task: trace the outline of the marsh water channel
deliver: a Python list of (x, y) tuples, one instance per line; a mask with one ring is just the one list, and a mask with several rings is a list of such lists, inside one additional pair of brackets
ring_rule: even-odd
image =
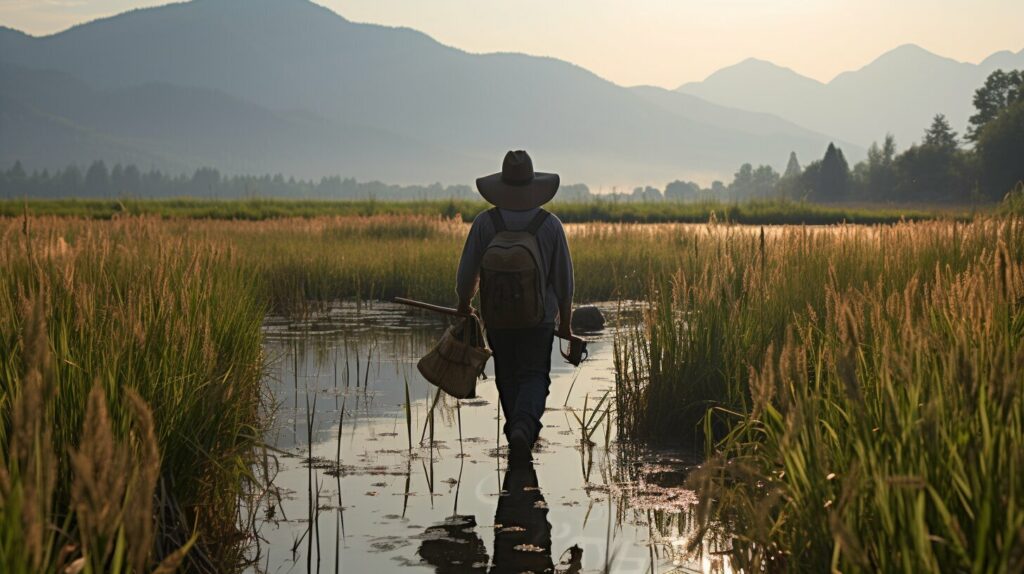
[(385, 303), (344, 303), (303, 322), (272, 318), (265, 323), (265, 343), (269, 364), (265, 383), (277, 409), (265, 441), (276, 449), (266, 459), (269, 490), (252, 513), (258, 535), (251, 572), (642, 572), (729, 572), (717, 548), (704, 547), (698, 556), (686, 553), (696, 495), (680, 486), (697, 459), (689, 453), (638, 448), (617, 441), (613, 414), (605, 414), (614, 391), (613, 331), (617, 313), (630, 314), (615, 305), (602, 305), (610, 327), (588, 335), (590, 357), (579, 370), (565, 363), (553, 348), (552, 386), (533, 468), (508, 470), (492, 363), (477, 388), (477, 398), (458, 401), (444, 396), (435, 404), (435, 388), (420, 377), (415, 364), (445, 330), (446, 318)]

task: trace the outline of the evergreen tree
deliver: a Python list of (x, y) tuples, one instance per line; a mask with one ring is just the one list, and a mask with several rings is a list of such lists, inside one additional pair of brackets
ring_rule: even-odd
[[(810, 183), (814, 198), (823, 201), (842, 201), (848, 199), (850, 172), (848, 164), (841, 150), (830, 143), (822, 160), (817, 174)], [(809, 172), (805, 171), (805, 175)]]
[(891, 134), (887, 134), (881, 147), (876, 141), (872, 143), (867, 152), (867, 160), (857, 165), (854, 178), (861, 190), (860, 192), (863, 197), (879, 200), (891, 200), (895, 198), (894, 192), (896, 183), (896, 176), (894, 163), (896, 148), (894, 138)]
[(957, 149), (959, 145), (957, 134), (951, 127), (944, 114), (936, 114), (930, 127), (926, 130), (923, 142), (924, 145), (933, 146), (947, 152), (951, 153)]
[(791, 151), (785, 172), (782, 177), (786, 179), (794, 179), (800, 176), (802, 169), (796, 155), (795, 151)]
[(86, 189), (90, 194), (97, 195), (103, 194), (109, 191), (110, 182), (109, 173), (105, 164), (102, 160), (97, 160), (92, 163), (88, 169), (85, 176), (85, 185)]
[(124, 168), (122, 180), (123, 192), (127, 195), (132, 196), (136, 196), (140, 194), (142, 190), (141, 185), (141, 175), (139, 170), (133, 163)]
[(71, 165), (59, 173), (59, 177), (55, 177), (59, 182), (59, 189), (55, 190), (59, 195), (66, 197), (78, 196), (82, 195), (82, 174), (80, 169), (75, 165)]
[(960, 151), (956, 132), (952, 130), (944, 115), (940, 114), (935, 116), (931, 125), (926, 131), (921, 144), (913, 146), (901, 155), (896, 162), (897, 196), (904, 201), (967, 201), (973, 186), (972, 182), (971, 165), (966, 154)]
[(776, 190), (778, 195), (783, 198), (790, 199), (798, 199), (802, 196), (801, 189), (801, 177), (803, 170), (796, 156), (795, 151), (791, 151), (785, 172), (776, 185)]
[(110, 188), (119, 196), (125, 195), (124, 182), (124, 168), (119, 162), (110, 170)]
[(972, 186), (971, 164), (967, 155), (958, 149), (959, 144), (956, 132), (952, 130), (944, 115), (940, 114), (935, 116), (931, 125), (926, 131), (921, 144), (913, 146), (897, 158), (895, 165), (896, 194), (899, 199), (906, 201), (924, 202), (931, 201), (963, 201), (968, 199)]
[(27, 175), (20, 161), (21, 160), (16, 160), (13, 166), (8, 170), (7, 175), (8, 180), (14, 183), (26, 180)]

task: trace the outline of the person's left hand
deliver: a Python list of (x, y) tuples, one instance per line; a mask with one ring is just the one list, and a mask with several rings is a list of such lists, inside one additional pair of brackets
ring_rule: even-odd
[(474, 313), (475, 311), (472, 306), (470, 302), (461, 302), (461, 300), (457, 308), (458, 312), (463, 314), (470, 315)]

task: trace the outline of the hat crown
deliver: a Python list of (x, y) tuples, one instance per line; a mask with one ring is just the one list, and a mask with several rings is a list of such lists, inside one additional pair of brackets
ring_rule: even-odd
[(508, 151), (503, 161), (501, 179), (506, 183), (515, 185), (528, 183), (534, 179), (535, 175), (532, 160), (526, 151), (522, 150)]
[(477, 188), (484, 199), (499, 208), (520, 211), (536, 208), (550, 201), (557, 191), (560, 179), (557, 173), (534, 172), (533, 161), (524, 150), (507, 151), (503, 162), (502, 171), (481, 177), (476, 180)]

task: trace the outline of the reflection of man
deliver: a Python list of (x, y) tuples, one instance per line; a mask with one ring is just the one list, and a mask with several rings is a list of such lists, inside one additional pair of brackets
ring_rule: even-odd
[(441, 574), (482, 573), (487, 571), (488, 557), (484, 543), (475, 532), (476, 521), (474, 516), (453, 516), (441, 524), (428, 527), (418, 553), (424, 561), (436, 567), (436, 573)]
[(495, 517), (494, 562), (491, 573), (548, 572), (553, 570), (551, 551), (551, 526), (547, 519), (548, 507), (539, 488), (537, 476), (532, 464), (513, 466), (506, 471)]
[[(508, 468), (505, 475), (495, 517), (494, 559), (489, 572), (493, 573), (554, 572), (551, 550), (551, 527), (547, 519), (547, 504), (539, 488), (537, 476), (531, 463)], [(475, 531), (476, 522), (473, 517), (456, 516), (439, 525), (428, 528), (419, 550), (422, 559), (435, 567), (438, 574), (453, 574), (487, 572), (488, 557), (482, 541)], [(572, 561), (564, 572), (579, 573), (581, 553), (575, 546), (571, 554)]]

